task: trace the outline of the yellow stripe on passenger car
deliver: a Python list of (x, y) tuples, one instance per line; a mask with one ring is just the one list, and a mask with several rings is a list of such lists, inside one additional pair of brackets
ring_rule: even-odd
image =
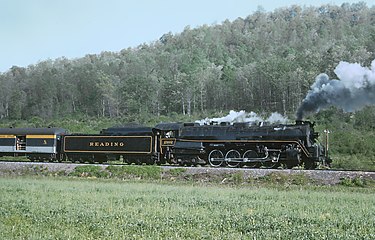
[(56, 138), (56, 135), (26, 135), (26, 138), (29, 139), (52, 139)]
[(15, 135), (0, 135), (0, 138), (15, 138)]

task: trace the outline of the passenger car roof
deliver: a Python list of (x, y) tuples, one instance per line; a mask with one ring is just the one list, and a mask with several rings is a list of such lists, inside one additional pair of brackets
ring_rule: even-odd
[(0, 134), (5, 135), (5, 134), (10, 135), (44, 135), (48, 134), (59, 135), (67, 133), (67, 130), (66, 130), (62, 128), (0, 128)]

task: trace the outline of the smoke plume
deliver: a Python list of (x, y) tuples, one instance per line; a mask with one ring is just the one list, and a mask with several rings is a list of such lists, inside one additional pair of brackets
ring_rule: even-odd
[(316, 80), (298, 109), (296, 114), (297, 120), (302, 120), (306, 115), (318, 112), (323, 109), (333, 106), (343, 109), (346, 112), (353, 112), (362, 109), (363, 107), (375, 104), (375, 60), (373, 60), (370, 68), (364, 67), (357, 63), (340, 62), (337, 66), (334, 71), (338, 79), (334, 79), (330, 80), (326, 74), (321, 74), (316, 77)]
[(216, 123), (227, 122), (231, 123), (240, 122), (256, 122), (254, 123), (268, 122), (272, 124), (275, 123), (287, 123), (288, 119), (280, 114), (275, 112), (271, 114), (268, 118), (263, 118), (254, 112), (247, 113), (243, 110), (239, 111), (239, 112), (232, 110), (231, 110), (227, 116), (216, 118), (207, 118), (200, 120), (194, 121), (202, 125), (209, 124), (212, 122), (218, 122)]

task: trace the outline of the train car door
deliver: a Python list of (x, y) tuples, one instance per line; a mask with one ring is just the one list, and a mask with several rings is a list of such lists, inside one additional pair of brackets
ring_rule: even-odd
[(17, 135), (16, 138), (16, 149), (14, 150), (19, 151), (26, 151), (27, 142), (26, 139), (26, 135)]

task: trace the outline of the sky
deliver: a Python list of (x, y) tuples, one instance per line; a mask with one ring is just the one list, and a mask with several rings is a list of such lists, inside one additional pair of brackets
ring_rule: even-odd
[[(150, 43), (157, 40), (164, 34), (170, 32), (174, 34), (182, 32), (186, 26), (193, 28), (205, 25), (219, 24), (227, 19), (232, 21), (239, 17), (245, 18), (255, 12), (260, 7), (267, 11), (272, 11), (277, 8), (290, 6), (295, 4), (302, 6), (319, 6), (325, 4), (340, 5), (345, 2), (354, 3), (359, 1), (323, 0), (205, 0), (90, 0), (0, 0), (0, 72), (4, 72), (13, 66), (26, 67), (31, 64), (36, 64), (41, 61), (63, 57), (70, 59), (79, 58), (89, 54), (98, 54), (104, 51), (112, 51), (116, 52), (129, 47), (135, 47), (144, 43)], [(367, 7), (375, 6), (375, 0), (366, 0)]]

